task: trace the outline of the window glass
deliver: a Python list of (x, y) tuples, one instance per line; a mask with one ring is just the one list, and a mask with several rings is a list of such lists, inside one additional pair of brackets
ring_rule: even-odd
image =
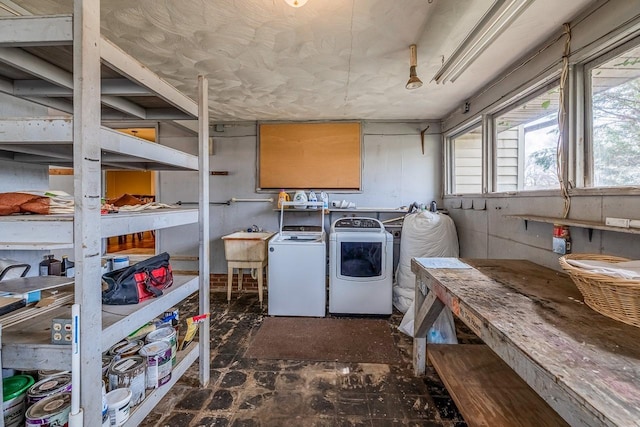
[(640, 113), (640, 45), (632, 49), (620, 54), (591, 70), (592, 153), (593, 157), (592, 179), (591, 186), (627, 186), (640, 184)]
[(559, 99), (559, 87), (546, 90), (541, 94), (494, 118), (494, 126), (496, 133), (496, 191), (511, 191), (559, 188), (556, 163), (557, 153), (558, 123), (557, 119)]
[(482, 124), (478, 126), (457, 136), (451, 138), (452, 156), (453, 163), (452, 168), (454, 172), (451, 192), (454, 194), (473, 193), (482, 193)]

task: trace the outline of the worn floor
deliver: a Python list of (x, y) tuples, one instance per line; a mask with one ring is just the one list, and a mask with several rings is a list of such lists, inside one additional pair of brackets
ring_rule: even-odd
[[(400, 353), (397, 363), (383, 364), (258, 360), (243, 357), (248, 345), (266, 315), (266, 309), (261, 309), (255, 294), (243, 294), (228, 306), (225, 294), (217, 292), (211, 294), (211, 381), (208, 387), (200, 388), (198, 384), (198, 366), (196, 362), (141, 425), (146, 427), (211, 426), (285, 426), (289, 427), (336, 426), (467, 426), (434, 370), (428, 366), (425, 378), (413, 377), (411, 362), (412, 344), (410, 338), (396, 330), (403, 315), (395, 312), (389, 319), (389, 326)], [(197, 301), (194, 296), (181, 305), (181, 316), (195, 312)]]

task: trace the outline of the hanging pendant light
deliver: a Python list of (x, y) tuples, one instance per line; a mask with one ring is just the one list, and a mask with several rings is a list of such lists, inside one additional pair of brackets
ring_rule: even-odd
[(292, 7), (299, 8), (297, 7), (301, 7), (307, 3), (307, 0), (285, 0), (286, 3)]
[(421, 87), (423, 83), (417, 76), (416, 68), (417, 66), (417, 56), (416, 45), (412, 44), (410, 47), (410, 77), (406, 85), (406, 89), (410, 90), (415, 89)]

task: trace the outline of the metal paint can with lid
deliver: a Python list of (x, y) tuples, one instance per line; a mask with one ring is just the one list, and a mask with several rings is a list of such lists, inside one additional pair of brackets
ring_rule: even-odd
[(140, 340), (128, 341), (124, 340), (119, 342), (111, 347), (109, 351), (109, 355), (116, 357), (128, 357), (137, 355), (140, 350), (144, 345), (144, 342)]
[(66, 392), (61, 394), (53, 395), (41, 400), (29, 408), (26, 413), (26, 418), (25, 427), (50, 427), (67, 426), (71, 407), (71, 393)]
[(39, 401), (58, 394), (71, 391), (71, 374), (61, 374), (52, 377), (46, 378), (35, 383), (27, 392), (27, 404), (30, 405), (34, 404)]
[(175, 329), (172, 326), (168, 325), (159, 328), (149, 333), (146, 338), (146, 342), (149, 343), (157, 341), (165, 341), (169, 343), (171, 347), (171, 358), (172, 366), (175, 366), (176, 362), (177, 350), (177, 334)]
[(132, 407), (140, 403), (145, 398), (146, 376), (145, 378), (146, 362), (144, 358), (140, 356), (132, 356), (124, 358), (112, 363), (109, 369), (109, 391), (119, 388), (130, 388), (132, 395), (130, 406)]
[(147, 363), (146, 372), (146, 387), (152, 389), (157, 388), (167, 383), (171, 379), (172, 363), (171, 358), (172, 352), (170, 343), (166, 341), (157, 341), (145, 345), (140, 351), (140, 355), (145, 357)]
[(39, 381), (55, 376), (65, 374), (69, 374), (71, 373), (67, 370), (49, 370), (41, 369), (43, 370), (38, 370), (38, 381)]

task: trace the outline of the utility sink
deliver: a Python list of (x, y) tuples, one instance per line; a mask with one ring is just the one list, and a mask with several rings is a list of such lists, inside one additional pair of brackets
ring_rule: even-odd
[(225, 249), (225, 256), (227, 261), (264, 261), (267, 257), (267, 241), (276, 233), (270, 232), (236, 232), (222, 237)]

